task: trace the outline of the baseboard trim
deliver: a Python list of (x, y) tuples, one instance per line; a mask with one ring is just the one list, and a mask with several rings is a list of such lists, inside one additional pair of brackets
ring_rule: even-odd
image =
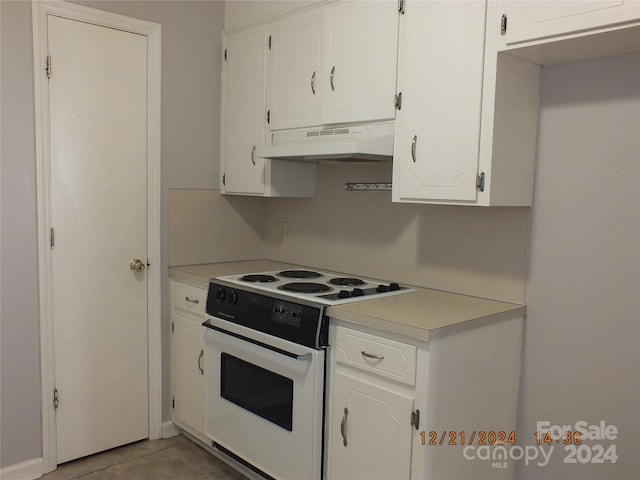
[(182, 430), (178, 427), (172, 422), (171, 421), (167, 421), (162, 423), (162, 438), (166, 439), (178, 435), (182, 433)]
[(0, 478), (3, 480), (34, 480), (43, 476), (43, 458), (37, 458), (6, 467), (0, 470)]

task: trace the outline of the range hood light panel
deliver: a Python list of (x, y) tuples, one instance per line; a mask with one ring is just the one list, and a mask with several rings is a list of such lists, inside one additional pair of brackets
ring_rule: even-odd
[(393, 122), (388, 123), (351, 126), (343, 126), (332, 128), (320, 128), (276, 131), (272, 133), (272, 144), (256, 148), (256, 156), (277, 160), (324, 161), (391, 161), (393, 154)]

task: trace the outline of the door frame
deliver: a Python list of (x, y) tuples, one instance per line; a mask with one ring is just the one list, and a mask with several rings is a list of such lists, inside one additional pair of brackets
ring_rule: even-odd
[[(148, 40), (148, 79), (147, 182), (147, 250), (149, 266), (147, 280), (147, 323), (149, 398), (149, 439), (161, 438), (162, 432), (161, 262), (161, 119), (161, 25), (62, 1), (32, 1), (32, 21), (33, 25), (37, 201), (38, 249), (38, 270), (40, 325), (42, 421), (42, 441), (43, 473), (47, 473), (57, 468), (56, 417), (53, 402), (53, 393), (55, 385), (55, 352), (52, 283), (53, 273), (49, 233), (51, 225), (51, 189), (49, 121), (49, 96), (48, 81), (45, 68), (48, 51), (47, 15), (52, 15), (105, 27), (112, 28), (146, 36)], [(55, 62), (52, 69), (55, 75)]]

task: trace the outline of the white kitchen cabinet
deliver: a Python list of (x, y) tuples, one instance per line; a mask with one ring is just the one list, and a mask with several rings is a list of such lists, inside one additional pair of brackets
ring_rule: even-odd
[(598, 29), (640, 20), (640, 0), (574, 0), (572, 1), (502, 1), (502, 13), (503, 17), (502, 26), (504, 41), (508, 46), (525, 42), (537, 41), (577, 33), (582, 33)]
[(401, 107), (396, 114), (394, 138), (394, 154), (392, 199), (396, 202), (526, 206), (531, 204), (535, 153), (539, 67), (511, 57), (499, 58), (495, 38), (500, 32), (485, 37), (486, 2), (440, 2), (407, 0), (400, 21), (400, 31), (397, 90), (402, 97)]
[(269, 31), (264, 26), (229, 35), (224, 38), (224, 51), (222, 79), (221, 142), (220, 152), (221, 158), (221, 192), (227, 194), (236, 194), (266, 196), (289, 196), (310, 197), (315, 195), (315, 165), (289, 162), (274, 163), (256, 155), (256, 148), (265, 144), (267, 111), (266, 106), (266, 56), (269, 39)]
[(397, 2), (388, 0), (366, 2), (340, 1), (325, 7), (325, 30), (322, 90), (324, 96), (322, 116), (322, 124), (328, 124), (391, 120), (396, 116), (394, 102), (396, 83), (398, 33), (398, 15)]
[(320, 114), (321, 55), (323, 44), (323, 14), (321, 10), (314, 10), (292, 16), (271, 25), (271, 48), (269, 56), (269, 89), (270, 93), (269, 110), (269, 127), (274, 130), (315, 125), (320, 125)]
[(335, 2), (323, 7), (289, 17), (273, 24), (269, 68), (269, 106), (271, 131), (343, 123), (390, 120), (394, 118), (395, 74), (396, 70), (398, 21), (397, 2), (387, 0), (380, 2)]
[(205, 318), (206, 290), (194, 287), (171, 279), (172, 302), (171, 315), (172, 329), (171, 352), (172, 404), (172, 419), (175, 424), (201, 440), (208, 441), (205, 432), (204, 377), (204, 334), (202, 324)]
[(412, 421), (415, 417), (416, 375), (417, 356), (415, 346), (342, 326), (332, 326), (330, 335), (333, 347), (330, 385), (329, 434), (328, 478), (333, 480), (346, 479), (411, 479), (412, 446), (417, 435)]
[(333, 377), (333, 396), (334, 416), (342, 414), (340, 423), (336, 420), (332, 423), (331, 440), (333, 447), (331, 451), (331, 469), (329, 479), (392, 479), (397, 480), (410, 479), (412, 431), (409, 421), (413, 408), (413, 398), (380, 385), (374, 379), (370, 383), (338, 370)]

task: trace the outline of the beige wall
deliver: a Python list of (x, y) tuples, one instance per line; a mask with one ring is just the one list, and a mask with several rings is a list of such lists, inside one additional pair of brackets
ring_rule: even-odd
[(260, 199), (242, 196), (228, 196), (220, 195), (219, 191), (207, 189), (170, 189), (168, 199), (169, 237), (168, 266), (191, 265), (264, 258), (264, 245), (265, 203)]
[(597, 425), (601, 420), (617, 426), (619, 434), (615, 441), (588, 441), (587, 444), (616, 445), (619, 458), (615, 464), (565, 464), (562, 444), (557, 448), (548, 467), (520, 466), (517, 478), (525, 480), (570, 479), (636, 479), (640, 470), (640, 347), (640, 130), (640, 54), (544, 68), (542, 75), (538, 152), (530, 244), (529, 272), (527, 282), (527, 317), (523, 383), (518, 431), (523, 444), (533, 445), (537, 421), (574, 425), (581, 419)]
[(1, 16), (0, 32), (2, 72), (1, 84), (2, 110), (1, 155), (2, 159), (1, 190), (1, 285), (2, 291), (0, 337), (1, 391), (0, 408), (1, 438), (0, 467), (39, 457), (41, 438), (40, 407), (40, 374), (36, 222), (33, 72), (30, 2), (4, 1), (0, 2)]
[[(492, 208), (403, 204), (391, 203), (390, 192), (345, 191), (344, 182), (389, 182), (391, 178), (391, 164), (372, 165), (326, 164), (318, 168), (318, 193), (316, 199), (270, 199), (267, 210), (266, 251), (267, 258), (285, 262), (307, 264), (316, 267), (392, 280), (427, 287), (514, 302), (524, 302), (529, 208)], [(285, 222), (287, 237), (285, 243), (280, 240), (280, 225)]]

